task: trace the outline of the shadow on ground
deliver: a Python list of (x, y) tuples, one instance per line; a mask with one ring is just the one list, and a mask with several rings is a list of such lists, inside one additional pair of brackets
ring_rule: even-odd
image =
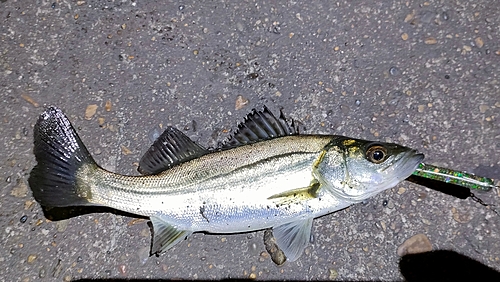
[(419, 254), (413, 254), (404, 256), (399, 262), (400, 271), (405, 280), (410, 282), (415, 281), (500, 281), (500, 273), (489, 267), (477, 261), (453, 251), (443, 250), (436, 251)]
[(149, 219), (146, 217), (117, 210), (112, 208), (99, 206), (89, 206), (55, 207), (49, 207), (41, 206), (45, 217), (50, 220), (53, 221), (63, 220), (83, 215), (97, 213), (111, 213), (117, 215), (132, 217), (137, 218)]
[[(500, 281), (500, 273), (489, 267), (477, 261), (455, 252), (446, 250), (439, 250), (420, 254), (405, 255), (401, 259), (399, 265), (402, 276), (409, 282), (426, 281)], [(88, 279), (74, 280), (81, 282), (90, 282), (103, 281), (110, 282), (131, 281), (135, 282), (166, 281), (173, 281), (178, 279), (157, 280), (155, 279), (150, 280), (146, 279), (111, 279)], [(222, 281), (254, 281), (251, 279), (223, 279)], [(198, 281), (207, 281), (205, 280), (195, 280)]]
[(411, 182), (427, 187), (436, 191), (444, 193), (448, 195), (453, 196), (460, 199), (466, 199), (471, 196), (471, 191), (467, 188), (456, 185), (435, 180), (413, 175), (405, 179)]

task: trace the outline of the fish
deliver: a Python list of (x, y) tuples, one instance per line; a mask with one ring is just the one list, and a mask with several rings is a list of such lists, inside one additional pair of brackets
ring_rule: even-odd
[(261, 110), (252, 110), (237, 127), (233, 134), (215, 148), (207, 149), (193, 141), (178, 129), (168, 126), (140, 159), (138, 171), (142, 174), (131, 176), (117, 174), (101, 168), (94, 160), (77, 134), (69, 120), (59, 108), (51, 106), (40, 115), (34, 127), (34, 153), (37, 163), (29, 175), (29, 184), (35, 199), (43, 207), (101, 206), (149, 218), (153, 228), (151, 255), (166, 251), (196, 232), (227, 234), (272, 229), (277, 245), (283, 252), (288, 261), (296, 261), (310, 242), (313, 219), (342, 209), (365, 200), (396, 185), (411, 175), (424, 158), (423, 154), (414, 149), (391, 143), (369, 141), (336, 135), (323, 135), (301, 134), (293, 121), (285, 118), (282, 111), (277, 118), (266, 106)]

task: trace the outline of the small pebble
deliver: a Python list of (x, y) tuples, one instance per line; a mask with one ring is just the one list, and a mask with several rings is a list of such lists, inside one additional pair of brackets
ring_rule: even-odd
[(424, 41), (425, 44), (429, 45), (433, 45), (437, 43), (437, 39), (433, 37), (428, 37), (430, 38), (426, 38)]
[(260, 253), (259, 261), (262, 262), (266, 260), (268, 257), (269, 259), (269, 254), (267, 252), (263, 251)]
[(356, 106), (360, 106), (361, 105), (361, 101), (359, 100), (355, 100), (355, 104)]
[(259, 76), (259, 74), (257, 73), (251, 73), (246, 76), (247, 78), (248, 79), (253, 79), (251, 80), (258, 78)]
[(58, 278), (61, 273), (62, 269), (61, 261), (59, 258), (58, 260), (52, 271), (52, 276), (56, 278)]
[(264, 242), (266, 250), (269, 254), (270, 255), (273, 262), (278, 265), (282, 265), (286, 261), (286, 257), (281, 249), (277, 246), (276, 241), (271, 230), (267, 229), (264, 233)]
[(477, 47), (482, 48), (484, 46), (484, 42), (481, 37), (477, 37), (475, 40), (475, 43)]
[(42, 278), (46, 277), (46, 272), (45, 268), (41, 267), (43, 268), (40, 268), (38, 276), (40, 277), (38, 278)]
[(335, 269), (331, 268), (333, 269), (329, 269), (329, 279), (332, 280), (336, 280), (338, 276), (338, 272)]
[(392, 67), (389, 69), (389, 73), (393, 76), (396, 76), (400, 74), (400, 72), (398, 68), (396, 67)]
[(121, 274), (126, 274), (127, 270), (127, 269), (126, 265), (122, 264), (123, 265), (119, 265), (119, 267), (118, 267)]
[(65, 219), (66, 220), (60, 220), (56, 222), (56, 227), (57, 231), (61, 233), (65, 231), (69, 223), (69, 220)]
[(25, 215), (24, 215), (20, 218), (20, 222), (23, 223), (25, 223), (27, 221), (28, 217)]
[(447, 21), (449, 18), (449, 16), (447, 12), (443, 12), (441, 15), (443, 20)]
[(91, 104), (93, 105), (88, 105), (85, 111), (85, 113), (84, 118), (88, 120), (92, 119), (92, 118), (95, 114), (98, 107), (96, 104)]
[[(24, 94), (21, 94), (21, 97), (26, 101), (31, 104), (35, 107), (39, 107), (39, 104), (32, 98), (28, 95)], [(22, 47), (25, 45), (21, 46)]]
[(25, 183), (23, 179), (19, 178), (18, 180), (17, 178), (17, 184), (11, 191), (10, 195), (19, 198), (25, 197), (28, 193), (28, 187), (26, 183)]
[(413, 21), (415, 17), (415, 15), (413, 11), (411, 14), (407, 14), (404, 20), (404, 22), (408, 23)]
[(105, 104), (105, 109), (107, 112), (111, 111), (112, 105), (112, 104), (111, 100), (107, 100)]
[(121, 150), (123, 155), (129, 155), (133, 153), (130, 149), (123, 145), (121, 145)]
[(462, 224), (470, 222), (472, 220), (473, 216), (469, 213), (465, 211), (459, 212), (454, 206), (452, 209), (452, 216), (455, 221)]
[(489, 108), (489, 106), (487, 105), (481, 105), (480, 104), (479, 109), (481, 113), (485, 113)]
[(185, 9), (185, 5), (179, 5), (178, 9), (180, 10), (178, 11), (183, 11)]
[(238, 95), (236, 100), (235, 103), (235, 110), (239, 110), (245, 107), (249, 102), (249, 100), (240, 95)]
[(380, 225), (385, 232), (387, 227), (385, 221), (381, 221), (380, 224)]
[(430, 241), (426, 235), (424, 234), (418, 234), (406, 240), (403, 244), (399, 246), (397, 250), (397, 254), (402, 257), (403, 256), (407, 254), (415, 254), (427, 252), (432, 251), (432, 245)]
[(27, 262), (29, 263), (33, 263), (37, 257), (35, 254), (30, 254), (28, 257)]
[(394, 204), (393, 201), (389, 201), (387, 206), (389, 209), (393, 209), (394, 208)]

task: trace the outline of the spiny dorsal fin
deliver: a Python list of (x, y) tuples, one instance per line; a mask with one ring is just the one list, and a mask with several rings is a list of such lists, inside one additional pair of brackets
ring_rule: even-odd
[(257, 142), (274, 138), (298, 134), (298, 127), (296, 127), (293, 120), (289, 124), (286, 120), (282, 111), (280, 111), (280, 117), (276, 118), (265, 106), (261, 112), (254, 109), (246, 116), (243, 122), (239, 124), (237, 129), (228, 140), (225, 141), (221, 147), (221, 149), (226, 149)]
[(175, 128), (169, 126), (165, 130), (152, 145), (140, 160), (138, 171), (142, 174), (148, 175), (149, 174), (156, 174), (181, 163), (197, 158), (208, 153), (208, 150), (195, 143), (183, 133)]

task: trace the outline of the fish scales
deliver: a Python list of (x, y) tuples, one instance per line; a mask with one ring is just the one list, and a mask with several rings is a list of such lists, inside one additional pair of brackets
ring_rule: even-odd
[[(312, 165), (319, 157), (325, 146), (335, 141), (337, 137), (325, 136), (311, 136), (303, 135), (278, 138), (265, 143), (256, 143), (228, 150), (216, 152), (182, 164), (157, 175), (139, 177), (119, 175), (102, 170), (97, 176), (93, 175), (89, 179), (91, 184), (92, 202), (117, 209), (146, 216), (150, 216), (159, 213), (176, 218), (176, 227), (196, 231), (202, 230), (215, 233), (238, 232), (261, 229), (270, 227), (278, 221), (286, 221), (302, 214), (318, 214), (340, 202), (336, 199), (323, 196), (322, 206), (305, 202), (298, 203), (293, 202), (283, 205), (277, 205), (275, 200), (267, 198), (294, 188), (308, 187), (312, 179)], [(235, 223), (241, 223), (241, 227), (236, 227)], [(343, 157), (339, 154), (339, 159)]]

